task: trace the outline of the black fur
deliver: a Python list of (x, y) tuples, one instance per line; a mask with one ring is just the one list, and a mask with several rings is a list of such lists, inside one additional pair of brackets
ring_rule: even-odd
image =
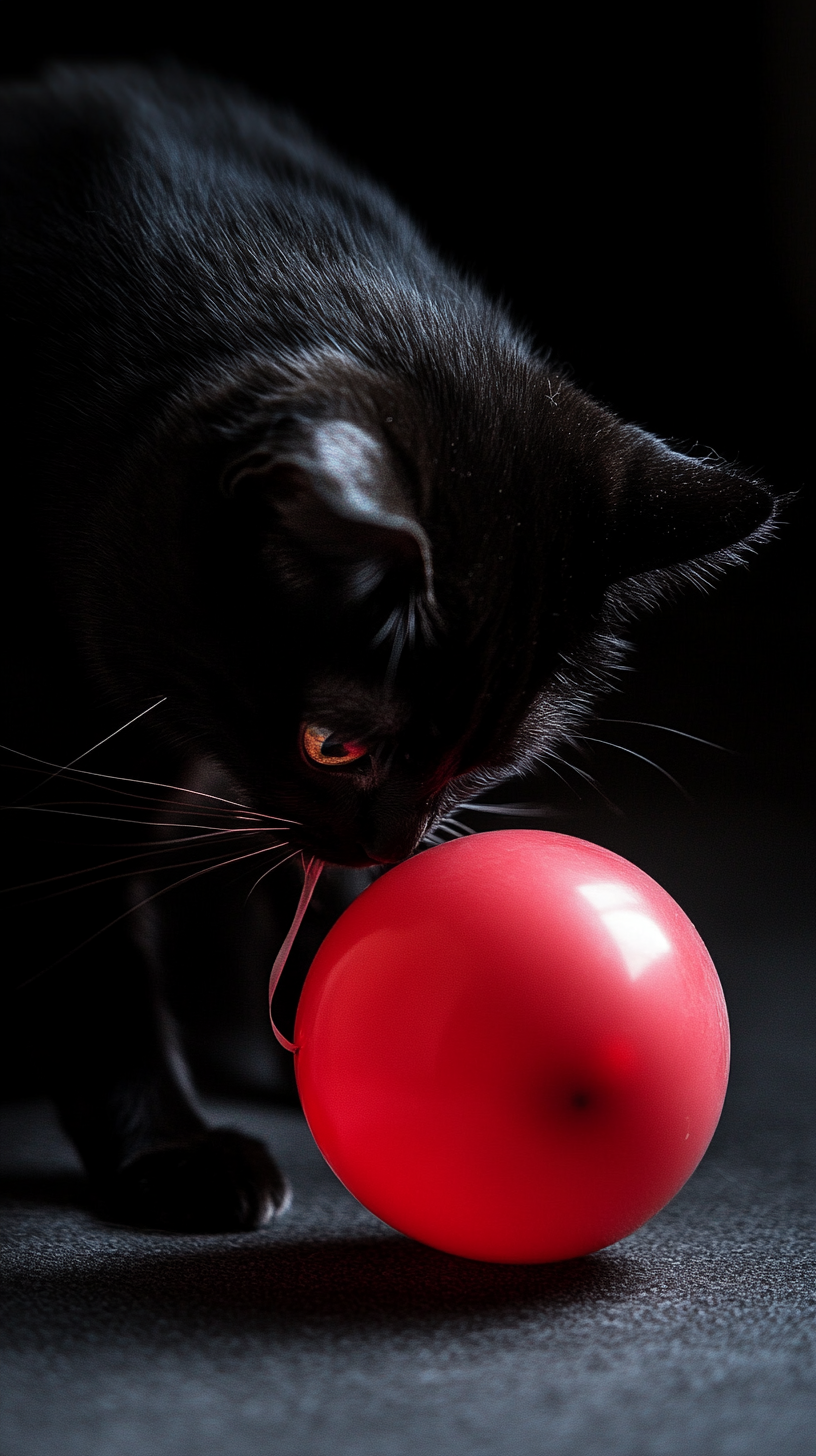
[[(135, 937), (129, 907), (234, 843), (258, 874), (295, 849), (358, 870), (409, 855), (438, 816), (475, 791), (543, 758), (585, 713), (617, 658), (619, 621), (684, 575), (704, 575), (727, 562), (734, 544), (761, 536), (773, 511), (768, 491), (719, 463), (690, 460), (598, 406), (538, 355), (502, 310), (437, 257), (388, 197), (321, 148), (299, 124), (225, 87), (177, 72), (60, 70), (2, 94), (3, 282), (7, 301), (6, 498), (7, 745), (36, 758), (64, 760), (156, 703), (142, 719), (83, 764), (43, 785), (22, 757), (8, 821), (16, 885), (71, 872), (82, 891), (42, 905), (53, 884), (8, 896), (16, 915), (17, 977), (34, 977), (51, 1034), (50, 1076), (64, 1122), (121, 1216), (178, 1227), (251, 1227), (284, 1201), (284, 1180), (258, 1144), (207, 1130), (193, 1105), (156, 986), (169, 937), (159, 922)], [(315, 765), (300, 748), (304, 721), (370, 750), (347, 766)], [(279, 909), (292, 893), (291, 867), (268, 881)], [(124, 864), (129, 833), (143, 859)], [(241, 804), (280, 821), (242, 818)], [(193, 841), (203, 825), (222, 839)], [(106, 825), (112, 812), (137, 824)]]

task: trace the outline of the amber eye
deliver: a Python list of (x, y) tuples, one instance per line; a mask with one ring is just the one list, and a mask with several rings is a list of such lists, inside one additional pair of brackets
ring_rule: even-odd
[(350, 764), (366, 756), (369, 751), (368, 747), (361, 744), (344, 742), (341, 737), (329, 729), (313, 724), (304, 724), (302, 731), (302, 744), (304, 752), (310, 760), (323, 767), (331, 767)]

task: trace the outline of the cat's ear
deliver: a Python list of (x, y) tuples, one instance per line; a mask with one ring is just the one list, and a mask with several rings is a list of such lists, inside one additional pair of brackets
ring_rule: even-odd
[(607, 561), (612, 582), (704, 557), (745, 540), (772, 517), (775, 503), (769, 491), (758, 483), (718, 464), (701, 462), (672, 451), (660, 441), (635, 428), (627, 426), (611, 498), (611, 526)]
[(312, 555), (348, 568), (360, 580), (365, 582), (367, 564), (373, 566), (367, 577), (375, 581), (378, 567), (414, 562), (424, 579), (424, 592), (432, 597), (432, 559), (429, 539), (416, 515), (389, 448), (368, 431), (347, 420), (317, 420), (289, 419), (266, 446), (229, 466), (222, 477), (222, 491), (231, 496), (249, 487), (261, 495), (280, 527)]

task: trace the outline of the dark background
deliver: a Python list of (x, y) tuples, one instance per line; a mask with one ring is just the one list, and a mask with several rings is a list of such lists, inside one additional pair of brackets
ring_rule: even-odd
[[(610, 728), (616, 742), (657, 760), (694, 796), (758, 796), (800, 805), (813, 780), (808, 697), (813, 643), (811, 443), (816, 347), (816, 10), (805, 0), (776, 4), (663, 7), (644, 23), (613, 9), (538, 7), (528, 15), (497, 13), (462, 30), (434, 13), (326, 11), (236, 8), (191, 27), (119, 13), (115, 24), (50, 21), (27, 34), (20, 24), (4, 63), (7, 75), (33, 75), (48, 58), (149, 60), (169, 56), (245, 83), (262, 95), (296, 109), (332, 144), (384, 182), (420, 221), (440, 250), (484, 281), (573, 373), (577, 382), (626, 417), (687, 448), (710, 449), (759, 473), (781, 491), (796, 491), (778, 541), (745, 572), (735, 572), (712, 597), (690, 597), (633, 630), (639, 670), (605, 709), (612, 717), (648, 720), (719, 742), (737, 753), (726, 756), (653, 729)], [(639, 759), (595, 744), (590, 767), (614, 801), (677, 792)]]
[[(188, 27), (119, 10), (114, 25), (34, 20), (4, 52), (6, 73), (29, 76), (49, 57), (148, 60), (166, 54), (232, 78), (300, 111), (328, 140), (387, 184), (444, 251), (496, 290), (585, 387), (628, 418), (689, 448), (713, 449), (795, 496), (777, 542), (707, 597), (692, 595), (633, 628), (636, 664), (589, 733), (620, 746), (586, 746), (597, 792), (575, 774), (545, 782), (562, 815), (552, 826), (608, 844), (642, 866), (674, 895), (701, 931), (723, 980), (732, 1026), (732, 1075), (723, 1118), (706, 1160), (679, 1197), (633, 1238), (592, 1259), (520, 1272), (446, 1258), (377, 1229), (334, 1181), (292, 1113), (229, 1104), (229, 1119), (274, 1141), (294, 1182), (295, 1208), (277, 1228), (250, 1238), (186, 1241), (110, 1228), (88, 1214), (76, 1162), (41, 1109), (12, 1108), (3, 1192), (15, 1201), (6, 1221), (19, 1297), (9, 1316), (8, 1445), (9, 1456), (194, 1450), (202, 1456), (279, 1451), (419, 1451), (691, 1456), (813, 1452), (814, 909), (804, 817), (813, 783), (810, 706), (813, 647), (813, 403), (816, 380), (816, 7), (811, 0), (759, 5), (691, 4), (657, 7), (645, 26), (614, 7), (530, 7), (528, 21), (506, 6), (455, 26), (447, 11), (310, 7), (298, 12), (230, 5)], [(622, 719), (644, 720), (719, 742), (728, 753)], [(246, 1003), (260, 1027), (268, 957)], [(652, 759), (681, 783), (684, 793), (636, 753)]]

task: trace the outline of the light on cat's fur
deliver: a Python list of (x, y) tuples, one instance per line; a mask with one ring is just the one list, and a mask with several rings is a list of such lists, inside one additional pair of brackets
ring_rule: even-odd
[(689, 919), (665, 891), (635, 866), (603, 848), (567, 836), (535, 830), (479, 834), (434, 848), (397, 866), (353, 902), (326, 938), (313, 963), (300, 1001), (295, 1032), (297, 1082), (311, 1130), (333, 1170), (362, 1203), (394, 1228), (441, 1250), (483, 1260), (541, 1262), (588, 1254), (630, 1234), (667, 1203), (695, 1170), (713, 1134), (725, 1096), (729, 1056), (728, 1020), (720, 983), (708, 953)]

